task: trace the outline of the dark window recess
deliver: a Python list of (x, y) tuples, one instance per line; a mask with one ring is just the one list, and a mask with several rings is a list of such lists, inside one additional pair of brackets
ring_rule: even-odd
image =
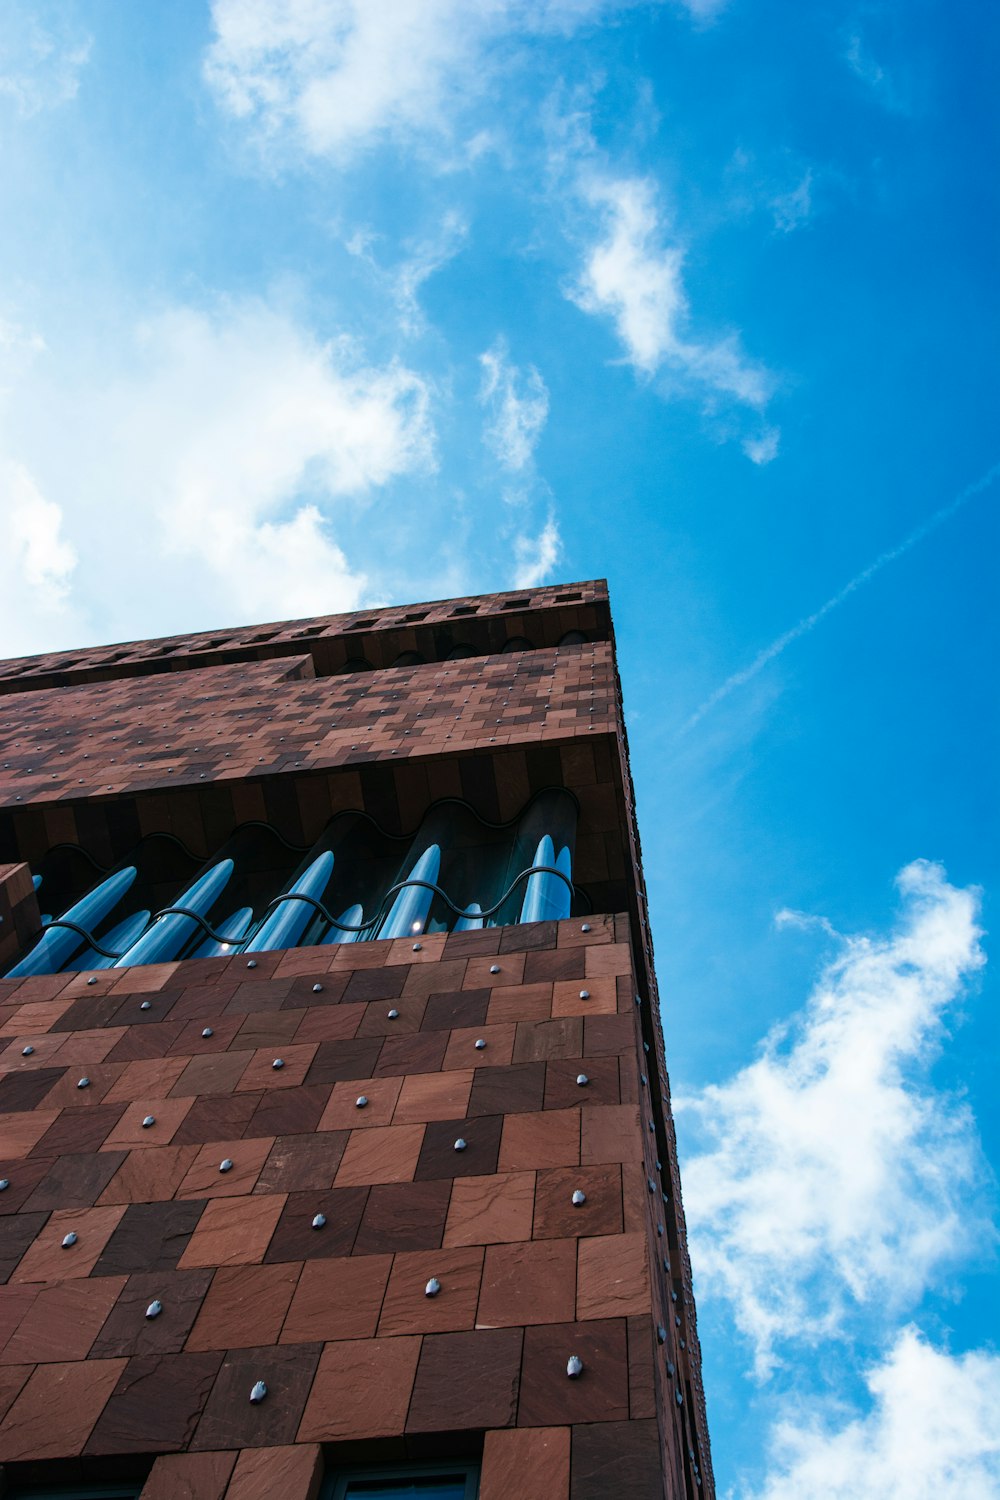
[(373, 665), (367, 659), (359, 657), (352, 657), (347, 660), (339, 670), (339, 674), (348, 674), (374, 671)]
[(418, 611), (405, 614), (403, 618), (406, 623), (417, 623), (427, 618), (427, 611)]
[(560, 647), (586, 644), (588, 639), (585, 633), (578, 630), (572, 630), (565, 633), (559, 640), (558, 645)]
[(416, 651), (404, 651), (391, 663), (391, 667), (404, 667), (420, 665), (425, 663), (425, 659), (421, 653)]
[(503, 646), (501, 654), (508, 654), (516, 652), (530, 651), (534, 650), (533, 643), (523, 636), (510, 637)]
[(120, 1484), (116, 1483), (48, 1486), (19, 1486), (15, 1481), (12, 1488), (4, 1490), (4, 1500), (136, 1500), (141, 1490), (141, 1484)]
[(326, 622), (296, 631), (292, 634), (294, 639), (309, 638), (317, 636), (323, 633), (327, 628)]
[(582, 601), (583, 595), (579, 592), (570, 592), (557, 595), (555, 599), (555, 603), (565, 603)]
[(368, 619), (357, 621), (346, 626), (344, 630), (353, 632), (375, 628), (378, 622), (374, 619)]
[(530, 608), (530, 599), (520, 599), (516, 600), (505, 601), (502, 607), (503, 610), (526, 609)]
[(321, 1500), (475, 1500), (478, 1492), (479, 1465), (466, 1463), (447, 1463), (439, 1465), (413, 1465), (391, 1468), (361, 1468), (341, 1471), (330, 1476), (321, 1493)]
[(478, 613), (478, 606), (468, 605), (458, 605), (451, 612), (452, 616), (468, 616)]
[(460, 643), (454, 646), (450, 652), (446, 656), (445, 660), (453, 660), (473, 657), (477, 654), (473, 647), (467, 644)]

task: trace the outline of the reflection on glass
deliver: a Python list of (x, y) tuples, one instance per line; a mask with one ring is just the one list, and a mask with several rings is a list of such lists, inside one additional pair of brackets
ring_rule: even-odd
[[(158, 917), (151, 927), (115, 963), (115, 967), (162, 962), (179, 957), (187, 945), (202, 929), (194, 917), (173, 912)], [(170, 904), (206, 916), (231, 879), (234, 868), (233, 859), (224, 859), (203, 873)]]
[[(407, 885), (399, 892), (378, 931), (378, 937), (391, 938), (420, 934), (424, 931), (435, 893), (422, 885), (416, 886)], [(406, 877), (407, 881), (424, 881), (436, 884), (440, 873), (441, 851), (437, 844), (431, 844), (422, 853)]]
[[(243, 952), (257, 952), (294, 947), (298, 945), (305, 930), (317, 917), (316, 909), (309, 900), (284, 899), (265, 919), (258, 931), (246, 943)], [(283, 895), (291, 897), (304, 896), (318, 901), (322, 900), (333, 871), (334, 855), (328, 849), (314, 859), (303, 873), (295, 879)]]
[[(136, 878), (136, 866), (128, 866), (103, 880), (90, 892), (62, 913), (62, 917), (93, 933), (130, 889)], [(62, 967), (84, 943), (84, 939), (77, 933), (65, 927), (49, 926), (44, 932), (33, 950), (8, 972), (10, 977), (59, 972)]]
[[(117, 924), (103, 934), (100, 940), (101, 946), (113, 954), (121, 953), (129, 948), (147, 927), (151, 913), (147, 910), (140, 910)], [(115, 958), (99, 954), (95, 948), (88, 946), (70, 962), (63, 965), (63, 972), (110, 968), (115, 962)]]
[(519, 918), (521, 923), (563, 919), (570, 915), (571, 889), (558, 875), (549, 872), (554, 867), (571, 879), (571, 858), (569, 849), (563, 845), (557, 856), (551, 837), (546, 833), (539, 842), (532, 863), (532, 868), (549, 867), (536, 875), (531, 875), (527, 880)]
[(481, 929), (484, 924), (481, 907), (478, 902), (472, 902), (465, 910), (463, 914), (455, 921), (454, 930), (461, 931)]
[(240, 908), (216, 927), (220, 940), (218, 941), (206, 935), (203, 941), (197, 945), (189, 956), (198, 958), (219, 956), (232, 952), (244, 939), (253, 919), (253, 907), (246, 906)]

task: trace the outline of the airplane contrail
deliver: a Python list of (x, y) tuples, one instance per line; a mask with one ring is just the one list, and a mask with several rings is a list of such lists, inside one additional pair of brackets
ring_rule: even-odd
[(953, 500), (933, 514), (898, 544), (880, 555), (814, 612), (805, 617), (761, 651), (747, 667), (733, 674), (711, 693), (680, 728), (679, 734), (688, 733), (708, 713), (735, 690), (754, 678), (767, 665), (786, 650), (789, 645), (809, 632), (822, 620), (888, 564), (907, 552), (954, 515), (971, 500), (988, 488), (1000, 477), (1000, 461), (979, 478), (968, 485)]

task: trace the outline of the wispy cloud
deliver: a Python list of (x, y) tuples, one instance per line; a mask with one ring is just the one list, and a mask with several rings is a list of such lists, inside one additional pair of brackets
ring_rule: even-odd
[(768, 1477), (762, 1487), (743, 1493), (745, 1500), (856, 1500), (869, 1496), (885, 1500), (937, 1500), (961, 1496), (965, 1500), (993, 1500), (1000, 1491), (1000, 1356), (991, 1350), (974, 1350), (957, 1356), (933, 1347), (910, 1325), (898, 1333), (886, 1355), (865, 1374), (871, 1405), (867, 1414), (846, 1413), (825, 1403), (792, 1400), (790, 1413), (774, 1423), (770, 1445)]
[(965, 1102), (932, 1086), (928, 1071), (941, 1046), (946, 1017), (985, 961), (980, 944), (979, 892), (950, 885), (941, 866), (918, 860), (898, 873), (901, 915), (889, 935), (841, 938), (837, 955), (826, 964), (804, 1009), (768, 1035), (759, 1058), (726, 1081), (676, 1101), (679, 1112), (707, 1144), (683, 1166), (692, 1248), (703, 1301), (726, 1300), (736, 1324), (752, 1345), (758, 1376), (766, 1376), (789, 1348), (847, 1336), (861, 1313), (869, 1331), (917, 1305), (932, 1277), (993, 1242), (983, 1192), (988, 1176), (973, 1119)]
[[(682, 277), (684, 250), (665, 222), (654, 183), (647, 178), (584, 170), (578, 191), (598, 218), (598, 231), (584, 249), (583, 265), (569, 295), (583, 311), (610, 319), (628, 360), (640, 375), (651, 378), (661, 374), (680, 383), (686, 393), (696, 392), (714, 408), (721, 400), (762, 414), (775, 388), (775, 378), (761, 365), (747, 358), (735, 333), (711, 340), (694, 338), (688, 331), (691, 315)], [(749, 454), (756, 463), (768, 462), (777, 452), (777, 430), (769, 429)]]
[(0, 12), (0, 101), (6, 99), (23, 119), (71, 101), (77, 96), (82, 72), (90, 58), (92, 40), (75, 28), (63, 10), (40, 0), (6, 0)]
[(881, 554), (815, 611), (801, 620), (760, 652), (747, 667), (733, 674), (709, 695), (680, 728), (680, 735), (689, 732), (713, 709), (734, 691), (748, 683), (792, 644), (805, 635), (889, 564), (905, 554), (953, 516), (974, 498), (992, 486), (1000, 476), (999, 462), (960, 492), (955, 498), (907, 535), (900, 543)]
[(488, 413), (483, 438), (488, 448), (502, 468), (516, 474), (523, 474), (533, 463), (534, 452), (548, 417), (549, 405), (548, 390), (538, 370), (532, 364), (521, 370), (511, 363), (506, 340), (498, 339), (491, 348), (480, 356), (482, 375), (479, 400)]
[(515, 540), (515, 568), (512, 587), (519, 589), (529, 589), (538, 586), (549, 577), (562, 552), (562, 542), (554, 519), (551, 515), (537, 535), (519, 534)]

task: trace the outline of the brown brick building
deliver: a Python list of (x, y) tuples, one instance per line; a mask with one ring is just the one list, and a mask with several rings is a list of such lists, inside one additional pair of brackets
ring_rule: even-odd
[(0, 663), (0, 1323), (0, 1495), (184, 1500), (301, 1500), (407, 1496), (539, 1500), (712, 1496), (713, 1486), (674, 1140), (607, 592), (595, 582)]

